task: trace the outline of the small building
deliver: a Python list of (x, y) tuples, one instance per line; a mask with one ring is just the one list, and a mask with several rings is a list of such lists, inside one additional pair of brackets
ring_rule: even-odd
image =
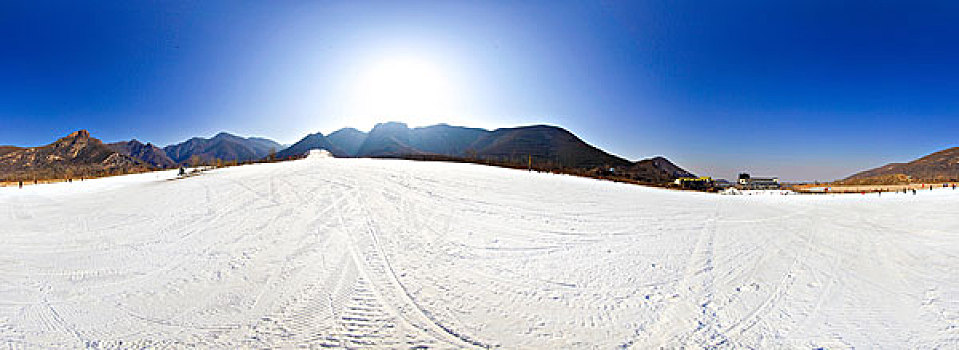
[(725, 179), (715, 179), (713, 182), (713, 187), (720, 190), (732, 187), (735, 185), (733, 183)]
[(781, 185), (779, 181), (778, 177), (753, 177), (746, 173), (742, 173), (739, 175), (738, 188), (746, 190), (776, 190), (781, 189)]

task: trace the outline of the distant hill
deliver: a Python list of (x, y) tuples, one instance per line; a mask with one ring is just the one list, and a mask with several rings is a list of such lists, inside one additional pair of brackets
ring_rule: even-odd
[(581, 168), (629, 166), (631, 162), (609, 154), (586, 143), (565, 129), (553, 126), (539, 125), (514, 128), (504, 128), (491, 131), (481, 129), (452, 126), (444, 124), (410, 129), (404, 123), (381, 123), (375, 126), (357, 153), (358, 156), (381, 157), (430, 154), (491, 160), (525, 162), (531, 156), (535, 162), (552, 163), (558, 166)]
[(663, 157), (656, 157), (639, 161), (621, 170), (621, 172), (631, 178), (642, 181), (658, 183), (667, 182), (680, 177), (695, 177), (695, 175), (677, 166), (667, 159)]
[(329, 139), (320, 133), (317, 133), (308, 135), (299, 141), (287, 148), (277, 153), (277, 157), (282, 159), (285, 158), (305, 155), (309, 151), (315, 149), (325, 149), (335, 156), (340, 157), (350, 156), (351, 155), (331, 143)]
[(336, 131), (327, 136), (327, 138), (331, 143), (335, 145), (347, 155), (350, 156), (355, 156), (366, 139), (368, 134), (353, 128), (344, 128)]
[(586, 143), (570, 132), (565, 129), (553, 126), (539, 125), (522, 127), (497, 129), (481, 137), (469, 148), (481, 158), (525, 160), (528, 154), (532, 156), (533, 161), (551, 163), (561, 167), (583, 168), (606, 167), (628, 167), (631, 163), (625, 159), (611, 155), (597, 148)]
[(945, 150), (939, 151), (907, 163), (892, 163), (881, 167), (859, 172), (839, 182), (850, 184), (885, 184), (900, 183), (912, 181), (959, 181), (959, 147), (954, 147)]
[(175, 167), (177, 163), (168, 157), (164, 150), (149, 143), (144, 144), (139, 141), (135, 140), (105, 144), (116, 152), (132, 157), (157, 168), (168, 168)]
[(182, 143), (164, 147), (164, 151), (168, 157), (178, 164), (185, 164), (189, 162), (191, 157), (196, 156), (203, 162), (208, 162), (214, 159), (244, 161), (257, 160), (267, 157), (271, 151), (278, 152), (284, 148), (278, 143), (268, 139), (255, 137), (245, 138), (222, 132), (209, 139), (194, 137)]
[(45, 146), (24, 148), (8, 146), (0, 147), (0, 178), (8, 180), (30, 180), (34, 178), (43, 179), (116, 174), (145, 170), (152, 167), (130, 156), (122, 154), (104, 144), (99, 140), (91, 137), (88, 131), (80, 130), (60, 139), (55, 142)]

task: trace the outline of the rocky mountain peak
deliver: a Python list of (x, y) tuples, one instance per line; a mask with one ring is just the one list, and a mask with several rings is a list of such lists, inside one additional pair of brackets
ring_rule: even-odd
[(77, 131), (76, 131), (68, 135), (67, 138), (79, 138), (83, 139), (90, 138), (90, 134), (88, 130), (82, 129)]

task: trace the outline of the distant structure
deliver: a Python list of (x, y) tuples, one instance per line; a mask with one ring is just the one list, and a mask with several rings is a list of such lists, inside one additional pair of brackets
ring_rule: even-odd
[(781, 189), (781, 185), (779, 181), (778, 177), (751, 177), (747, 172), (739, 174), (738, 188), (745, 190), (776, 190)]
[(715, 179), (713, 182), (713, 187), (720, 190), (732, 187), (735, 185), (733, 183), (725, 179)]
[(681, 177), (674, 180), (674, 185), (684, 189), (705, 190), (711, 188), (713, 184), (713, 181), (711, 177), (701, 177), (697, 178), (689, 177)]

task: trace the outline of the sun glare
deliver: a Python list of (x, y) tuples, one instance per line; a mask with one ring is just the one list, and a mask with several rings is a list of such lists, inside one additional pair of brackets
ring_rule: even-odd
[(449, 113), (455, 96), (447, 74), (437, 64), (421, 59), (405, 57), (387, 59), (375, 63), (359, 75), (353, 98), (354, 112), (362, 117), (378, 121), (395, 120), (415, 124), (421, 124), (439, 121)]

